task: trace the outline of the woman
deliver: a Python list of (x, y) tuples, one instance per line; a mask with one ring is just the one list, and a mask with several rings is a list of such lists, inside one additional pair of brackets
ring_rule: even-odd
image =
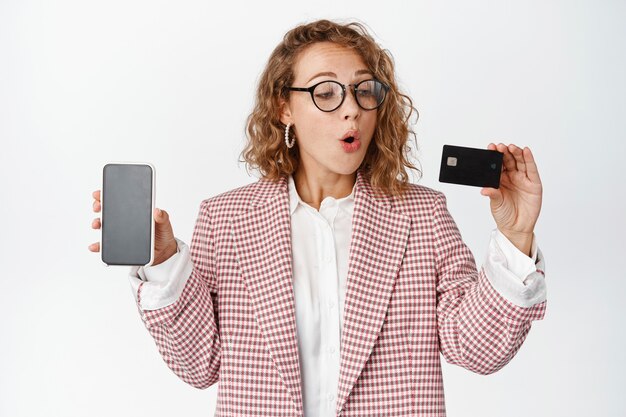
[[(412, 101), (397, 89), (392, 59), (358, 23), (344, 25), (322, 20), (291, 29), (272, 53), (259, 83), (255, 107), (248, 121), (249, 142), (243, 153), (245, 161), (263, 174), (259, 181), (202, 201), (190, 247), (174, 236), (167, 212), (156, 209), (156, 265), (131, 269), (130, 280), (143, 319), (167, 365), (185, 382), (202, 389), (219, 381), (216, 415), (223, 416), (445, 416), (445, 407), (439, 351), (449, 362), (485, 375), (496, 371), (510, 361), (522, 344), (534, 320), (542, 319), (546, 310), (542, 255), (532, 237), (541, 206), (542, 186), (530, 149), (498, 143), (487, 147), (505, 153), (500, 189), (482, 188), (481, 193), (489, 197), (497, 229), (493, 231), (487, 259), (480, 271), (447, 209), (443, 193), (409, 182), (405, 168), (414, 168), (406, 157)], [(95, 191), (94, 211), (99, 211), (99, 191)], [(100, 250), (97, 242), (89, 249)]]

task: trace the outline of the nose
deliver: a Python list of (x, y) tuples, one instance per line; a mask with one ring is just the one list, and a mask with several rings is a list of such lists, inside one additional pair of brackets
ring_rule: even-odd
[(351, 88), (347, 88), (346, 95), (344, 102), (341, 107), (342, 115), (346, 120), (351, 118), (355, 119), (359, 117), (361, 111), (360, 107), (356, 101), (356, 97), (354, 95), (354, 90)]

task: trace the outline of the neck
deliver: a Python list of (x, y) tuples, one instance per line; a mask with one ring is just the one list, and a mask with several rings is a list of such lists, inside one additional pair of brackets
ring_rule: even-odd
[(356, 179), (356, 172), (350, 174), (324, 173), (310, 174), (303, 170), (298, 170), (293, 175), (296, 188), (298, 194), (303, 201), (315, 208), (319, 210), (322, 200), (329, 196), (338, 199), (348, 196), (351, 192), (354, 186)]

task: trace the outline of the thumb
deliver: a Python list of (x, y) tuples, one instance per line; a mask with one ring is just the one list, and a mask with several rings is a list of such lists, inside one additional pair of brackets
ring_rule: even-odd
[(168, 215), (166, 211), (158, 208), (155, 208), (154, 213), (154, 218), (157, 223), (165, 223), (168, 219)]
[(500, 202), (502, 198), (502, 194), (500, 190), (498, 189), (493, 188), (489, 187), (483, 187), (481, 190), (481, 195), (489, 197), (492, 203), (498, 203)]

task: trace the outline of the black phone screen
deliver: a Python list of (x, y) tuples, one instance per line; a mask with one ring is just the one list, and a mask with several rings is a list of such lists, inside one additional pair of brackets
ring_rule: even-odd
[(152, 215), (153, 181), (153, 170), (150, 165), (136, 164), (123, 164), (114, 163), (103, 166), (101, 239), (102, 261), (109, 265), (146, 265), (151, 261), (153, 219)]

